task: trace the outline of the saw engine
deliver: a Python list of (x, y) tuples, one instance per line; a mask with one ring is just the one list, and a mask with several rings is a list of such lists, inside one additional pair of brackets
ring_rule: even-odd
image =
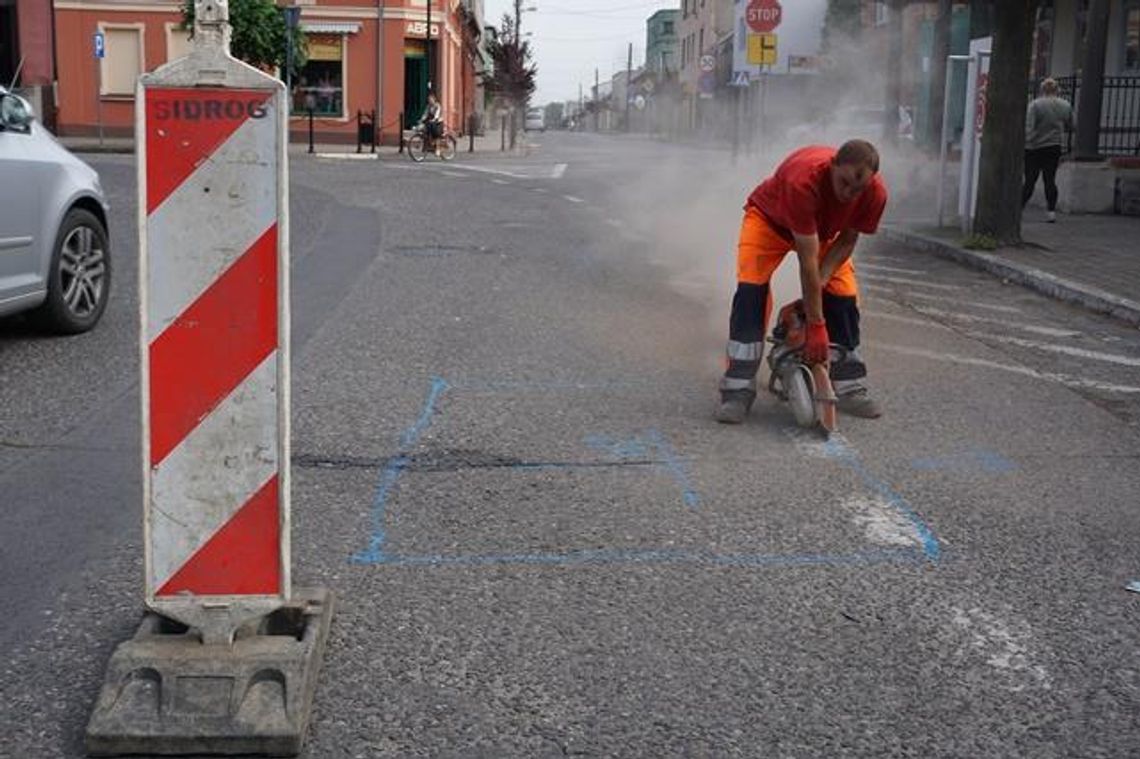
[[(800, 300), (782, 307), (769, 341), (772, 346), (768, 356), (770, 370), (769, 391), (789, 404), (798, 425), (804, 428), (820, 430), (826, 436), (837, 430), (837, 398), (829, 377), (829, 364), (805, 365), (802, 360), (802, 351), (806, 337), (806, 317)], [(847, 350), (833, 343), (831, 347), (832, 356), (838, 355), (840, 361)]]

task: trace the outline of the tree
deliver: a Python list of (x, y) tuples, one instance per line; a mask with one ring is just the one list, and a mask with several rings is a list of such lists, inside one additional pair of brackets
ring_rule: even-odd
[(991, 237), (1000, 245), (1015, 245), (1021, 243), (1021, 193), (1023, 181), (1025, 122), (1032, 34), (1038, 0), (1003, 0), (993, 5), (993, 50), (985, 98), (986, 110), (982, 139), (974, 233)]
[(835, 47), (851, 41), (857, 40), (862, 30), (862, 0), (828, 0), (823, 29), (824, 48), (829, 52), (834, 51)]
[[(278, 68), (284, 75), (287, 59), (286, 40), (289, 36), (292, 47), (292, 73), (296, 74), (304, 65), (307, 59), (304, 34), (297, 28), (288, 30), (283, 14), (271, 0), (229, 0), (229, 22), (232, 32), (231, 55), (257, 68), (266, 69)], [(194, 0), (182, 0), (183, 28), (193, 29), (195, 14)]]
[(517, 115), (525, 110), (530, 97), (536, 88), (537, 66), (531, 63), (532, 53), (528, 42), (520, 42), (514, 20), (504, 13), (500, 28), (490, 41), (487, 47), (493, 66), (491, 73), (483, 75), (483, 81), (488, 94), (498, 97), (514, 109), (515, 117), (511, 121), (511, 148), (515, 146), (517, 135)]

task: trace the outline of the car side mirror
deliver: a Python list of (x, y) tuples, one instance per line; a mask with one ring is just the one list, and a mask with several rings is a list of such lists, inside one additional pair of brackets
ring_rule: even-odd
[(23, 98), (12, 93), (0, 93), (0, 129), (10, 131), (27, 133), (34, 118), (34, 113), (30, 104)]

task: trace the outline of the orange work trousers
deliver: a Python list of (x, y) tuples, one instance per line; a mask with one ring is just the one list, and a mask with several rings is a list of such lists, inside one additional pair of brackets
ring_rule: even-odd
[[(737, 260), (737, 282), (760, 285), (768, 284), (773, 274), (784, 258), (793, 249), (793, 245), (778, 232), (761, 212), (749, 206), (744, 215), (739, 238)], [(840, 265), (823, 287), (823, 291), (840, 296), (859, 297), (852, 258)], [(836, 240), (837, 235), (829, 240), (820, 242), (820, 261)]]

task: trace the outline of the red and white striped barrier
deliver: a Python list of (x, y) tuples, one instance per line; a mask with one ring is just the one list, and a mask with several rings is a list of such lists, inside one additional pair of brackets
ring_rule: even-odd
[(252, 69), (238, 77), (251, 86), (187, 86), (187, 71), (158, 72), (142, 80), (139, 112), (140, 263), (144, 477), (146, 544), (146, 600), (153, 610), (203, 630), (206, 637), (228, 639), (243, 621), (278, 608), (289, 596), (287, 198), (284, 93), (280, 83)]

